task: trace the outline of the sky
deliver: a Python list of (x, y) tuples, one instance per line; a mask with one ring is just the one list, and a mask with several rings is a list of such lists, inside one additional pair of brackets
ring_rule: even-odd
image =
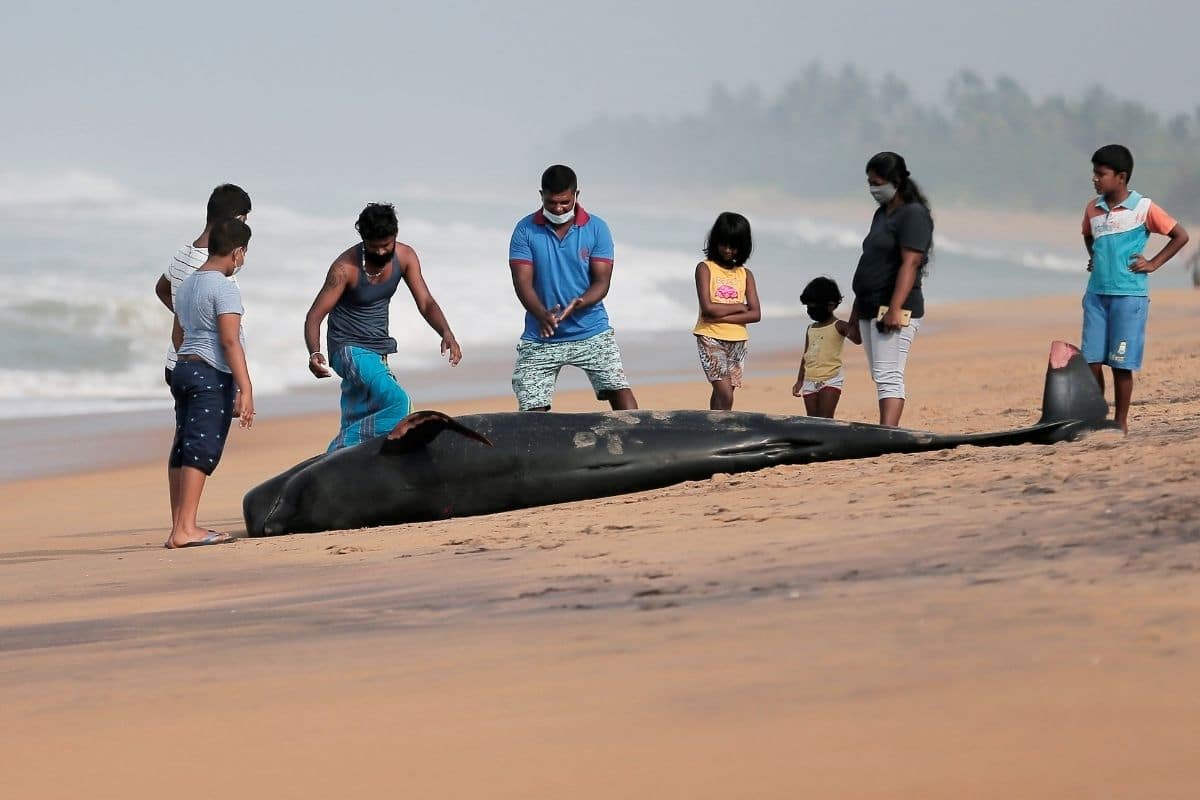
[(0, 173), (22, 175), (75, 170), (172, 197), (193, 194), (227, 178), (319, 204), (322, 195), (392, 191), (403, 185), (446, 186), (533, 184), (545, 164), (571, 160), (565, 132), (601, 115), (676, 114), (701, 108), (715, 82), (735, 89), (756, 84), (768, 97), (813, 61), (835, 70), (849, 63), (874, 79), (890, 73), (906, 81), (920, 99), (937, 100), (956, 71), (968, 68), (986, 78), (1011, 75), (1035, 96), (1076, 93), (1094, 83), (1165, 113), (1192, 112), (1200, 105), (1194, 62), (1200, 3), (1015, 0), (990, 4), (919, 0), (902, 3), (800, 3), (696, 0), (574, 3), (346, 0), (312, 5), (271, 2), (177, 4), (137, 0), (94, 3), (6, 0), (0, 43)]

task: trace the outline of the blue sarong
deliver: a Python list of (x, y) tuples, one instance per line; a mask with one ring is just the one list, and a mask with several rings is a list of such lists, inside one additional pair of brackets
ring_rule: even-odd
[(389, 432), (411, 411), (411, 400), (387, 366), (386, 357), (366, 349), (346, 344), (330, 353), (330, 366), (341, 378), (341, 418), (339, 434), (330, 442), (327, 452), (354, 445)]

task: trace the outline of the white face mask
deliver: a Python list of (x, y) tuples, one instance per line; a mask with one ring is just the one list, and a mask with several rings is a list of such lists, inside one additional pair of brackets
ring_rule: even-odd
[(548, 221), (556, 225), (561, 225), (574, 219), (576, 211), (574, 204), (568, 211), (562, 214), (554, 214), (543, 208), (543, 214)]
[(880, 205), (885, 205), (889, 204), (896, 194), (897, 188), (893, 185), (889, 183), (876, 186), (871, 184), (868, 188), (871, 195)]

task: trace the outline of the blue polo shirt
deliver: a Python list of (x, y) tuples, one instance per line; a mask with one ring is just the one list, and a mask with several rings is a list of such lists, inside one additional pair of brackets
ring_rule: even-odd
[[(510, 243), (509, 266), (528, 265), (533, 267), (533, 286), (538, 298), (547, 309), (567, 305), (586, 291), (591, 283), (591, 262), (613, 263), (614, 245), (608, 225), (600, 218), (589, 214), (577, 204), (575, 220), (566, 235), (560, 240), (540, 209), (519, 221), (514, 229)], [(561, 323), (550, 338), (540, 336), (540, 325), (532, 314), (526, 313), (523, 340), (550, 342), (576, 341), (593, 337), (609, 329), (610, 323), (604, 304), (600, 302), (586, 309), (575, 312)]]

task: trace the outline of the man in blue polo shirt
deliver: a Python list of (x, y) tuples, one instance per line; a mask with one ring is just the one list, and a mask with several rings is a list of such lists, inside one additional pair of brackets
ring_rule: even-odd
[(527, 312), (511, 383), (521, 411), (546, 411), (550, 408), (557, 376), (563, 366), (574, 365), (586, 373), (598, 399), (607, 400), (615, 411), (638, 408), (627, 378), (603, 302), (610, 286), (614, 254), (613, 241), (607, 224), (578, 205), (577, 175), (570, 167), (555, 164), (544, 171), (541, 181), (542, 208), (517, 222), (510, 244), (509, 263), (517, 296)]

